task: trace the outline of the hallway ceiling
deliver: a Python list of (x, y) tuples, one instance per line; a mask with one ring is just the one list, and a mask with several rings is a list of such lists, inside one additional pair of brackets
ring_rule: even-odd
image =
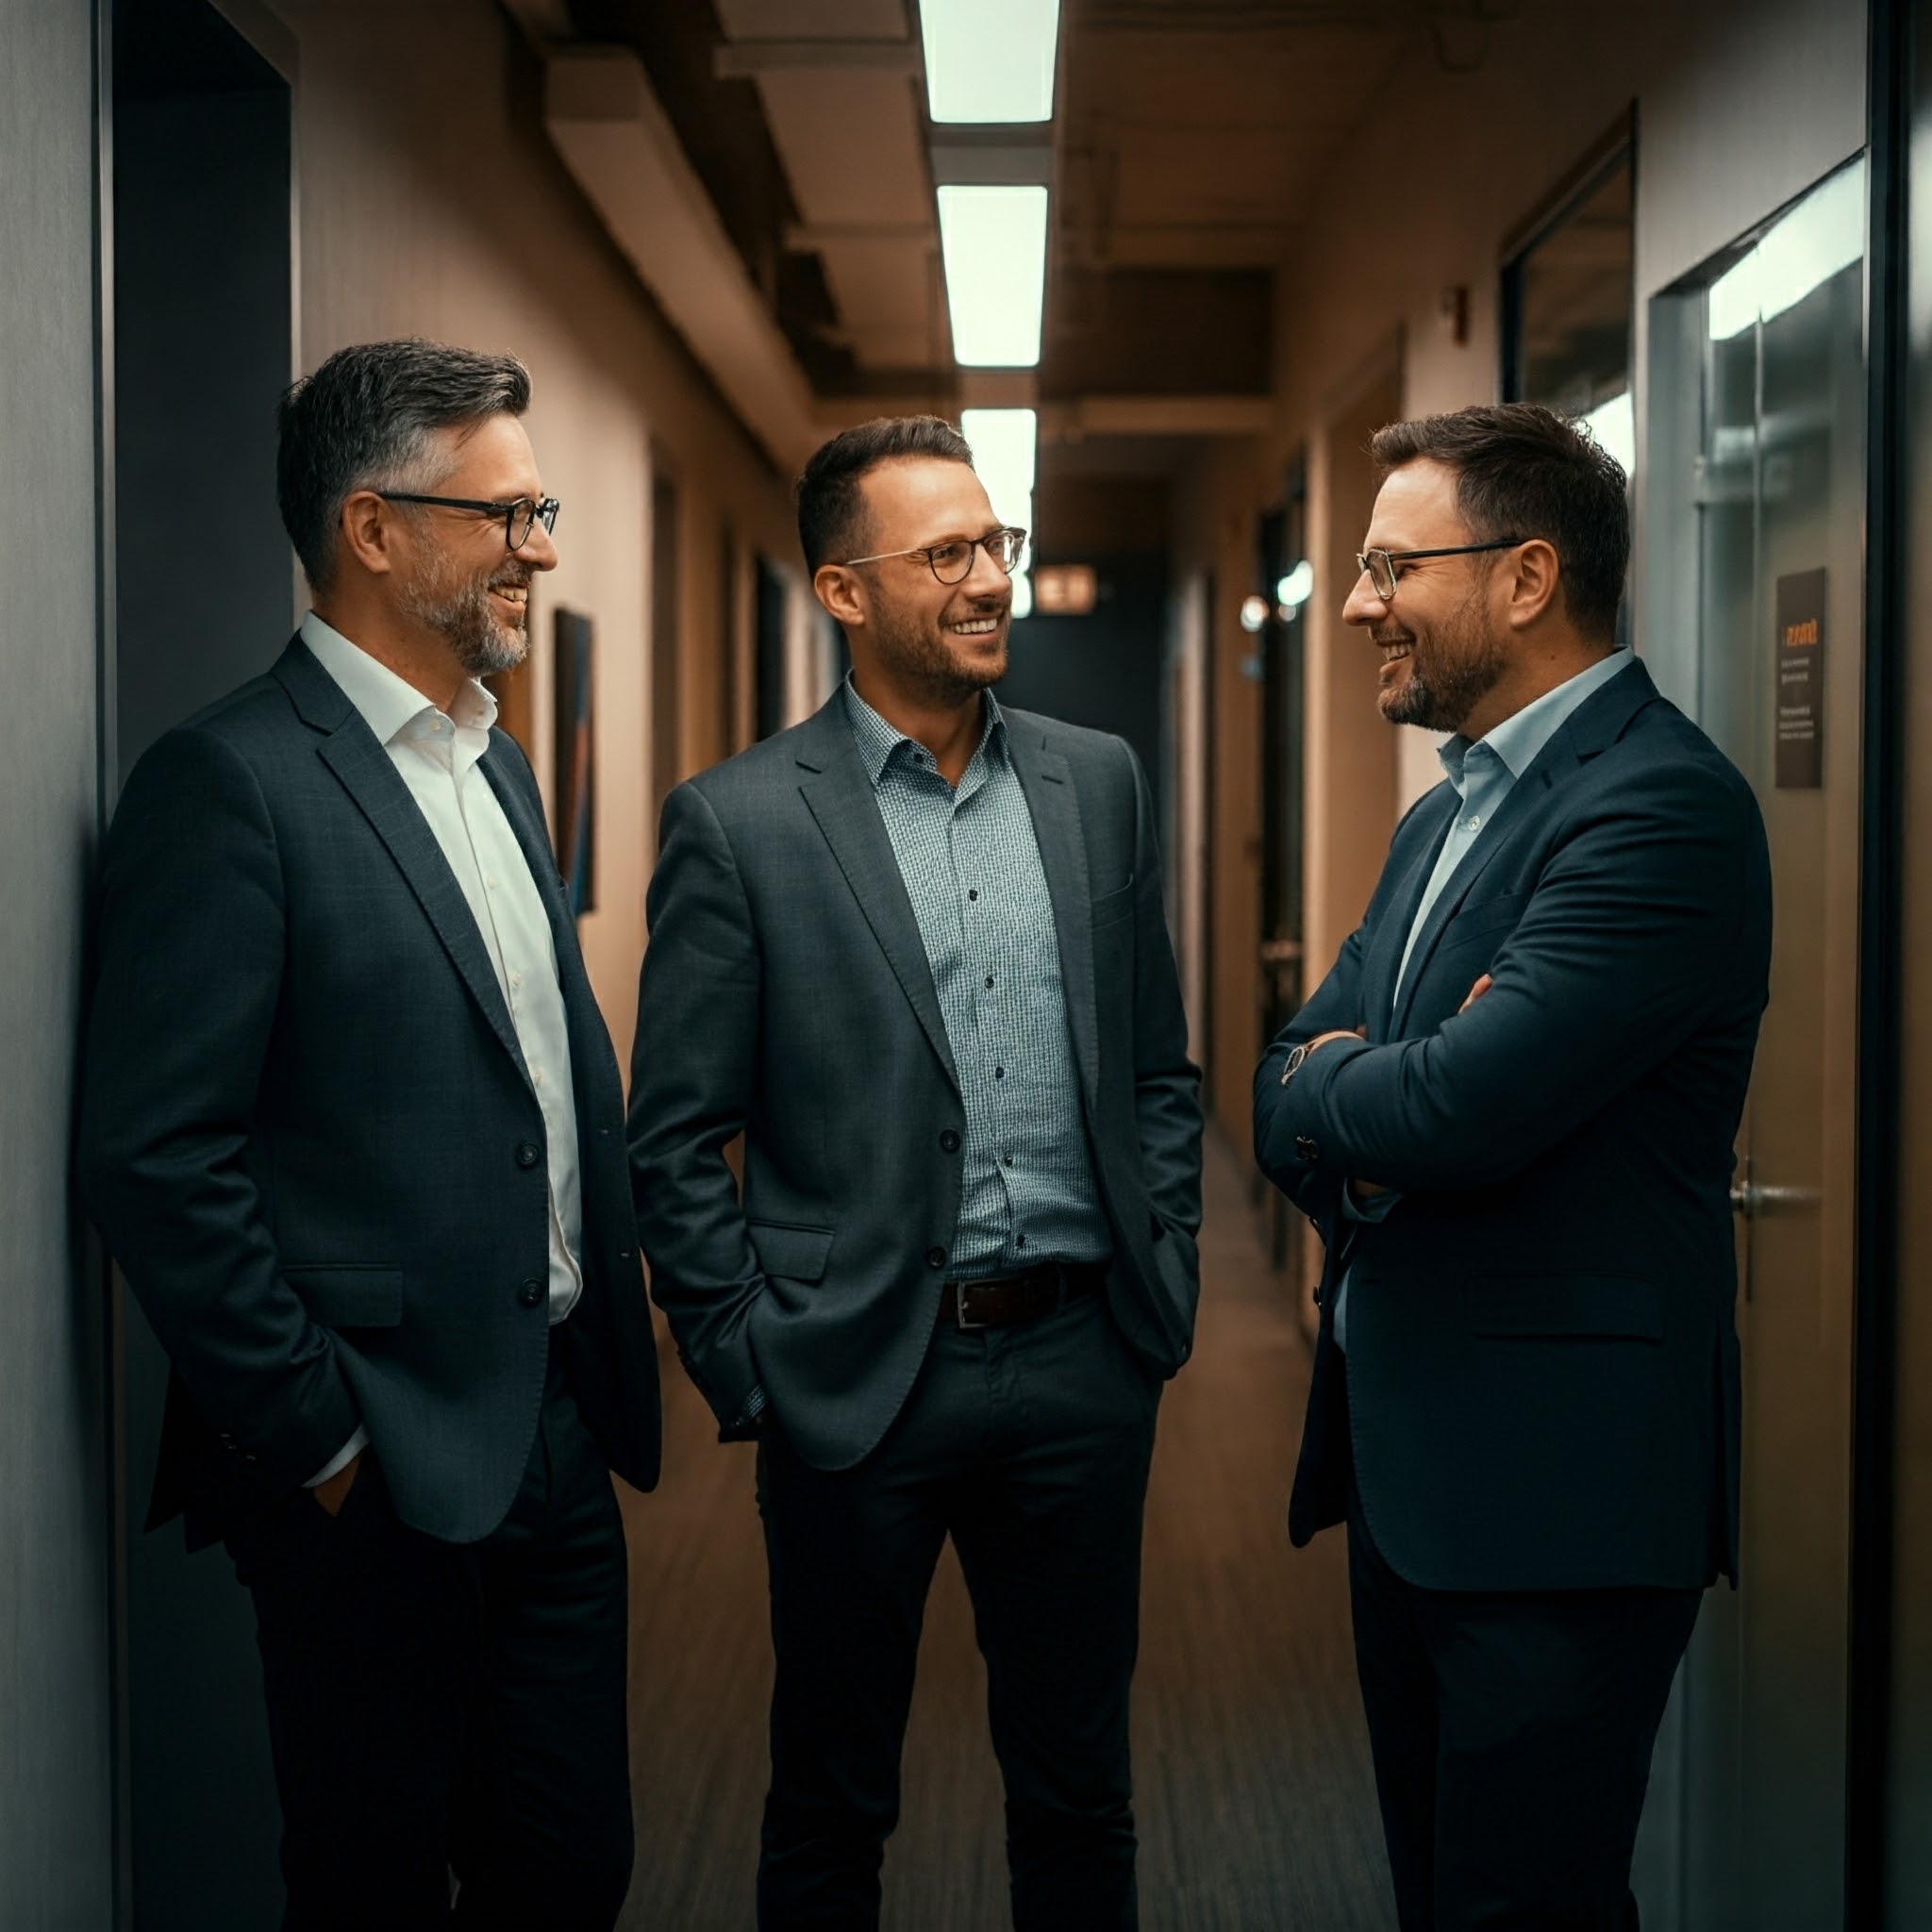
[[(1275, 277), (1343, 140), (1366, 122), (1399, 67), (1420, 58), (1452, 69), (1479, 65), (1518, 0), (1063, 0), (1058, 112), (1046, 128), (936, 129), (927, 119), (915, 0), (504, 0), (553, 57), (591, 47), (620, 49), (634, 58), (824, 420), (846, 420), (880, 408), (1037, 403), (1045, 435), (1216, 435), (1260, 427), (1271, 385)], [(954, 367), (935, 216), (934, 149), (947, 178), (1043, 178), (1053, 188), (1045, 337), (1038, 372), (961, 372)], [(625, 183), (584, 180), (608, 222)]]

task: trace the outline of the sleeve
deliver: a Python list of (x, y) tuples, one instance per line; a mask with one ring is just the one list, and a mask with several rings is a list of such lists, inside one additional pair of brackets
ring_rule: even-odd
[(236, 749), (210, 732), (177, 730), (152, 748), (130, 777), (104, 846), (97, 913), (96, 967), (84, 1046), (75, 1165), (87, 1207), (203, 1416), (268, 1478), (297, 1487), (325, 1464), (359, 1428), (358, 1407), (333, 1355), (333, 1342), (283, 1278), (249, 1155), (258, 1091), (282, 988), (286, 926), (283, 874), (271, 818), (255, 774)]
[(1432, 1035), (1377, 1047), (1342, 1040), (1314, 1055), (1257, 1126), (1257, 1150), (1267, 1170), (1305, 1188), (1356, 1174), (1404, 1191), (1462, 1189), (1509, 1180), (1677, 1051), (1720, 1002), (1735, 998), (1745, 975), (1760, 970), (1769, 886), (1762, 826), (1747, 792), (1700, 767), (1679, 765), (1628, 781), (1615, 798), (1577, 822), (1553, 852), (1521, 921), (1492, 965), (1491, 991)]
[(1178, 1234), (1191, 1241), (1200, 1224), (1203, 1116), (1199, 1100), (1200, 1072), (1188, 1057), (1187, 1023), (1166, 916), (1160, 859), (1150, 791), (1139, 760), (1128, 748), (1135, 799), (1135, 1091), (1143, 1176), (1159, 1234)]
[(711, 805), (688, 782), (672, 791), (663, 809), (658, 860), (648, 893), (649, 943), (641, 973), (627, 1134), (637, 1223), (655, 1299), (665, 1315), (686, 1368), (714, 1411), (725, 1439), (752, 1433), (764, 1402), (747, 1334), (747, 1317), (764, 1286), (725, 1150), (743, 1129), (752, 1106), (762, 974), (751, 911), (730, 844)]

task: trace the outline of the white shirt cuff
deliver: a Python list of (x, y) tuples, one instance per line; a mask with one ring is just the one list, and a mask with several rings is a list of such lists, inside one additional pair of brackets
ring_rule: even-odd
[(344, 1469), (353, 1458), (368, 1446), (369, 1439), (366, 1428), (358, 1425), (354, 1434), (340, 1451), (315, 1474), (307, 1480), (303, 1487), (312, 1489), (325, 1482)]

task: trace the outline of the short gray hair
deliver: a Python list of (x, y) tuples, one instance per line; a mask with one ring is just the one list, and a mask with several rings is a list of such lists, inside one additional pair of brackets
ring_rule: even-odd
[(325, 590), (333, 574), (337, 527), (342, 504), (358, 490), (420, 488), (438, 480), (422, 473), (435, 431), (474, 425), (500, 412), (522, 416), (530, 399), (529, 373), (514, 356), (484, 354), (412, 338), (341, 348), (285, 393), (278, 408), (277, 496), (282, 520), (312, 588)]

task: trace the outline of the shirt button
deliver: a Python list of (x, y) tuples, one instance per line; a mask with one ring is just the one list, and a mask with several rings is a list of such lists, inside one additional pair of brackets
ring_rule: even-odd
[(943, 1152), (950, 1154), (958, 1152), (961, 1144), (961, 1137), (956, 1130), (949, 1128), (942, 1131), (940, 1137), (940, 1144)]
[(1004, 1079), (1005, 1070), (1003, 1066), (996, 1066), (995, 1071), (995, 1075), (996, 1079)]
[(1023, 1233), (1016, 1237), (1016, 1246), (1019, 1248), (1024, 1248), (1027, 1243), (1027, 1237)]
[(943, 1267), (947, 1257), (946, 1251), (943, 1247), (936, 1245), (927, 1250), (926, 1260), (929, 1267), (936, 1269)]
[(1479, 830), (1481, 824), (1480, 815), (1472, 815), (1468, 822), (1467, 828), (1472, 831)]
[(992, 989), (994, 982), (994, 977), (991, 974), (985, 976), (985, 987), (989, 990)]
[(979, 895), (977, 889), (973, 889), (969, 891), (969, 901), (976, 901)]
[(536, 1144), (528, 1141), (519, 1142), (515, 1150), (515, 1158), (518, 1167), (526, 1171), (535, 1168), (541, 1159), (541, 1151)]
[(485, 882), (488, 889), (494, 890), (497, 885), (497, 879), (493, 874), (486, 874)]
[(1011, 1168), (1014, 1164), (1014, 1157), (1009, 1153), (1003, 1157), (1003, 1164), (1007, 1167)]
[(535, 1085), (541, 1086), (544, 1081), (544, 1074), (541, 1068), (532, 1069), (532, 1077)]
[(544, 1291), (542, 1282), (531, 1277), (523, 1282), (518, 1292), (518, 1299), (522, 1307), (527, 1309), (535, 1309), (544, 1299)]

